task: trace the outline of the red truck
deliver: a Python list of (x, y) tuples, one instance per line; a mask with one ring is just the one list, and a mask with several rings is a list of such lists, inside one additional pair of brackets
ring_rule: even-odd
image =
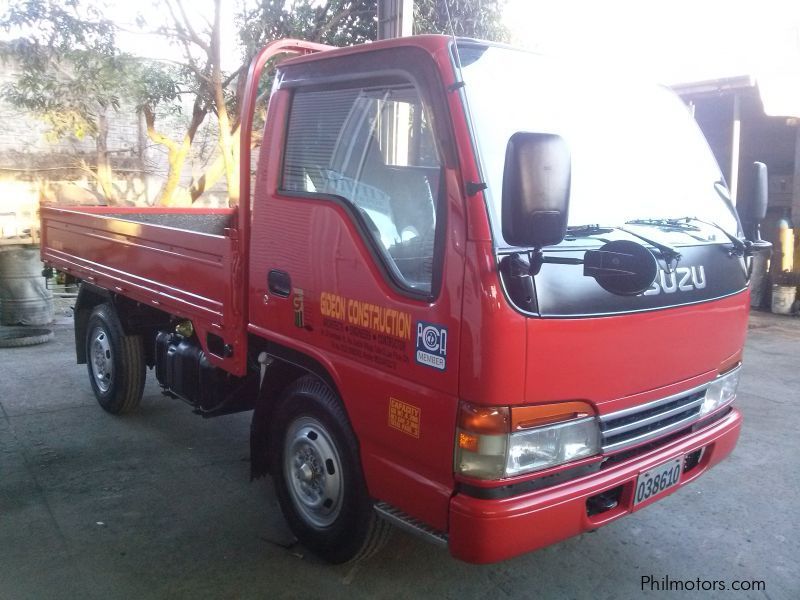
[[(283, 512), (300, 541), (327, 561), (342, 562), (374, 552), (392, 522), (445, 545), (454, 557), (477, 564), (503, 560), (596, 528), (651, 504), (697, 478), (732, 452), (740, 432), (741, 415), (734, 407), (748, 316), (749, 257), (769, 247), (757, 234), (766, 199), (766, 173), (761, 167), (741, 222), (714, 159), (687, 109), (667, 90), (634, 85), (505, 46), (442, 36), (419, 36), (339, 49), (291, 40), (272, 43), (250, 65), (243, 108), (241, 203), (232, 210), (42, 206), (42, 260), (82, 282), (74, 313), (76, 351), (102, 409), (117, 415), (137, 408), (148, 368), (152, 369), (165, 394), (183, 399), (205, 418), (252, 409), (251, 477), (272, 476)], [(269, 59), (286, 52), (297, 54), (277, 66), (257, 168), (251, 173), (249, 134), (260, 74)]]

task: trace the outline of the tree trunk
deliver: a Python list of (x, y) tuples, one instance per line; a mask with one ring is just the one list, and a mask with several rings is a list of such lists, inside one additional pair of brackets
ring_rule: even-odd
[(186, 134), (181, 144), (176, 144), (168, 149), (168, 170), (167, 177), (162, 187), (156, 204), (163, 206), (174, 206), (184, 204), (176, 193), (179, 187), (184, 163), (191, 146), (191, 143)]
[(205, 118), (206, 110), (196, 102), (193, 112), (192, 119), (182, 141), (178, 143), (155, 129), (155, 114), (151, 108), (146, 106), (143, 110), (148, 137), (154, 142), (167, 148), (168, 154), (168, 173), (155, 204), (162, 206), (173, 206), (191, 203), (188, 194), (182, 198), (176, 193), (180, 187), (180, 181), (184, 163), (190, 151), (194, 136)]
[[(196, 200), (207, 190), (212, 188), (220, 179), (223, 175), (227, 175), (226, 164), (224, 154), (220, 153), (206, 170), (201, 177), (193, 181), (189, 189), (192, 202)], [(240, 139), (240, 130), (238, 126), (231, 136), (231, 143), (233, 148), (237, 150), (236, 154), (238, 158), (238, 150)], [(252, 144), (253, 147), (260, 145), (260, 137), (254, 137)], [(235, 183), (239, 184), (238, 177)]]
[[(222, 108), (219, 112), (219, 145), (224, 167), (228, 191), (228, 202), (229, 206), (237, 206), (239, 202), (240, 188), (238, 162), (234, 153), (233, 137), (230, 132), (230, 123), (227, 112), (224, 106), (224, 98), (222, 98)], [(222, 96), (221, 91), (219, 96)]]
[(220, 45), (221, 11), (220, 0), (215, 0), (215, 7), (214, 26), (212, 30), (209, 57), (212, 64), (212, 70), (211, 77), (219, 127), (219, 146), (223, 159), (228, 190), (228, 206), (238, 206), (240, 193), (239, 189), (238, 166), (238, 153), (234, 148), (231, 124), (225, 101), (222, 79)]
[(109, 205), (116, 205), (118, 200), (113, 183), (113, 178), (112, 169), (110, 164), (107, 146), (108, 130), (108, 123), (106, 109), (102, 108), (98, 114), (98, 130), (96, 136), (96, 149), (97, 153), (96, 166), (96, 175), (98, 192), (104, 197)]

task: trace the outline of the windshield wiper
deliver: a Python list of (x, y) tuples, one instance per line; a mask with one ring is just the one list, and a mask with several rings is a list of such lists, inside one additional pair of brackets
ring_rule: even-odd
[(626, 224), (632, 224), (637, 225), (658, 227), (666, 229), (685, 231), (700, 231), (701, 228), (686, 221), (679, 221), (675, 219), (646, 218), (648, 219), (637, 219), (626, 221)]
[(700, 219), (695, 217), (685, 216), (687, 217), (664, 219), (638, 219), (627, 221), (626, 224), (631, 224), (649, 226), (670, 227), (678, 229), (689, 229), (695, 231), (700, 229), (691, 223), (699, 223), (707, 225), (716, 229), (723, 233), (733, 245), (732, 256), (740, 257), (746, 255), (748, 248), (747, 243), (736, 236), (730, 233), (717, 223)]
[(577, 237), (583, 237), (593, 235), (600, 233), (608, 233), (615, 230), (624, 232), (649, 244), (658, 250), (665, 263), (666, 269), (668, 273), (676, 266), (682, 256), (680, 252), (669, 244), (659, 242), (623, 227), (615, 226), (587, 225), (567, 227), (567, 233)]

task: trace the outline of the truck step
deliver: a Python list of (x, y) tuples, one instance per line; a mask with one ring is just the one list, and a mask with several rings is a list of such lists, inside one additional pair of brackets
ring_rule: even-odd
[(447, 546), (448, 541), (447, 534), (434, 529), (430, 527), (400, 510), (384, 502), (378, 502), (373, 506), (379, 516), (401, 529), (418, 536), (431, 543), (441, 546)]

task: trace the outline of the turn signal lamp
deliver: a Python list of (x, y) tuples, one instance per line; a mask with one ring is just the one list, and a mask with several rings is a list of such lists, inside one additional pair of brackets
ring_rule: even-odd
[(484, 407), (462, 402), (459, 407), (455, 464), (457, 472), (472, 477), (483, 479), (497, 479), (532, 472), (600, 453), (600, 434), (593, 406), (586, 402), (573, 401), (539, 405), (508, 407)]
[(459, 408), (457, 438), (456, 463), (459, 472), (480, 478), (490, 479), (502, 477), (507, 452), (508, 434), (510, 430), (510, 411), (508, 407), (483, 407), (461, 402)]

